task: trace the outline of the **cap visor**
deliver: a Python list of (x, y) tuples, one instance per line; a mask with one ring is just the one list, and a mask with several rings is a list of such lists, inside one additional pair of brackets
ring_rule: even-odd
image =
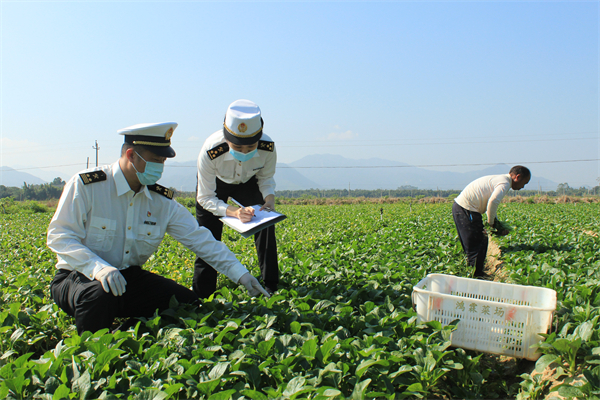
[(223, 128), (223, 132), (225, 139), (234, 144), (239, 145), (250, 145), (255, 143), (259, 141), (262, 136), (262, 130), (254, 136), (246, 138), (243, 138), (232, 135), (227, 129)]
[(162, 146), (140, 146), (147, 150), (159, 156), (164, 157), (171, 158), (175, 157), (176, 154), (173, 148), (169, 146), (166, 147)]

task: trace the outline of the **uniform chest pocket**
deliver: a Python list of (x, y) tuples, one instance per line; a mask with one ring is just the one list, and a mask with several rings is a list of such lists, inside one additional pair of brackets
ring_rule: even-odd
[(236, 178), (235, 167), (235, 163), (229, 162), (224, 162), (218, 169), (218, 177), (219, 175), (228, 180), (234, 179)]
[(114, 243), (117, 221), (105, 218), (97, 217), (92, 217), (90, 220), (87, 241), (86, 239), (86, 244), (89, 248), (101, 251), (110, 251)]
[(138, 226), (137, 237), (138, 253), (141, 257), (146, 259), (150, 257), (158, 247), (163, 239), (159, 225), (144, 225), (146, 224)]

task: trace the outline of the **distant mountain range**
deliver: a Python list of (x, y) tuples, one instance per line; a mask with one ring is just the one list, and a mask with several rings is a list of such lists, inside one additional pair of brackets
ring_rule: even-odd
[[(510, 166), (500, 164), (483, 169), (464, 173), (445, 171), (435, 171), (412, 166), (408, 164), (375, 158), (367, 159), (349, 159), (342, 156), (327, 154), (307, 156), (290, 164), (278, 163), (275, 178), (278, 190), (327, 189), (347, 189), (350, 184), (350, 189), (394, 189), (408, 185), (423, 189), (437, 189), (444, 190), (453, 189), (460, 190), (473, 180), (481, 176), (508, 173)], [(195, 191), (196, 183), (196, 160), (185, 162), (169, 162), (166, 167), (160, 184), (182, 191)], [(527, 189), (555, 190), (558, 184), (546, 178), (534, 176)]]
[[(396, 189), (403, 186), (413, 186), (421, 189), (460, 190), (473, 180), (481, 176), (508, 173), (510, 166), (500, 164), (480, 170), (466, 172), (434, 171), (388, 160), (375, 158), (365, 159), (349, 159), (342, 156), (327, 154), (307, 156), (290, 164), (278, 163), (275, 178), (278, 190), (327, 189), (365, 189), (369, 190), (384, 189)], [(184, 162), (168, 161), (159, 184), (182, 191), (196, 191), (196, 160)], [(23, 182), (39, 184), (45, 181), (30, 174), (13, 170), (7, 167), (0, 167), (0, 185), (21, 187)], [(542, 177), (534, 176), (526, 189), (556, 190), (557, 183)]]
[(31, 174), (12, 169), (11, 167), (2, 166), (0, 169), (0, 185), (8, 187), (23, 187), (24, 181), (28, 184), (37, 184), (48, 183), (40, 178)]

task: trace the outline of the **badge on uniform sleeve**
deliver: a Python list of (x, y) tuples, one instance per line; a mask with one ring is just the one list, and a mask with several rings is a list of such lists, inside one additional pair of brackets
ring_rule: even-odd
[[(158, 184), (154, 184), (154, 185), (147, 186), (149, 190), (150, 190), (157, 193), (162, 195), (170, 199), (173, 199), (174, 195), (174, 191), (163, 186)], [(150, 212), (148, 212), (148, 216), (150, 216)]]
[(91, 171), (93, 172), (83, 173), (79, 174), (80, 177), (85, 185), (97, 182), (104, 181), (107, 179), (106, 173), (103, 171)]
[(270, 141), (267, 141), (259, 140), (258, 147), (259, 150), (262, 150), (272, 152), (274, 151), (274, 142)]
[(222, 143), (218, 145), (207, 151), (207, 153), (210, 159), (213, 160), (218, 157), (228, 152), (229, 150), (229, 145), (226, 143)]

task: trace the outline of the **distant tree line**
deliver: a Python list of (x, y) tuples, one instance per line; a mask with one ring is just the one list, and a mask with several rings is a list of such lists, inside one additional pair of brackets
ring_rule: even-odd
[(27, 184), (25, 181), (21, 188), (13, 187), (7, 187), (0, 184), (0, 199), (4, 198), (11, 197), (15, 200), (20, 200), (24, 201), (29, 200), (36, 200), (40, 201), (60, 198), (65, 183), (60, 177), (56, 177), (52, 183), (38, 184), (39, 185), (31, 184)]
[(296, 190), (284, 190), (276, 191), (276, 197), (289, 198), (327, 198), (350, 197), (360, 197), (371, 198), (392, 197), (396, 198), (405, 197), (429, 197), (433, 196), (442, 197), (447, 197), (454, 194), (456, 195), (460, 193), (460, 190), (439, 190), (421, 189), (411, 186), (403, 186), (396, 189), (378, 189), (374, 190), (358, 189), (318, 189)]
[[(457, 196), (462, 190), (447, 190), (421, 189), (411, 186), (403, 186), (396, 189), (380, 189), (372, 190), (356, 189), (352, 190), (344, 189), (319, 189), (297, 190), (286, 190), (276, 191), (276, 197), (287, 198), (328, 198), (351, 197), (380, 198), (385, 197), (401, 198), (406, 197), (420, 198), (427, 197), (442, 197), (444, 198)], [(510, 196), (520, 196), (527, 197), (539, 195), (556, 196), (577, 196), (600, 195), (600, 186), (589, 188), (582, 187), (578, 188), (572, 188), (566, 183), (560, 183), (555, 191), (521, 190), (517, 192), (513, 191), (509, 192)]]
[(543, 192), (546, 194), (552, 196), (560, 196), (564, 195), (573, 196), (599, 195), (600, 195), (600, 185), (592, 188), (587, 188), (583, 187), (577, 188), (573, 188), (568, 185), (568, 183), (560, 183), (557, 187), (556, 191)]
[[(410, 197), (414, 198), (433, 197), (456, 197), (462, 190), (445, 190), (421, 189), (408, 185), (393, 189), (377, 189), (373, 190), (359, 189), (317, 189), (295, 190), (282, 190), (276, 191), (276, 197), (285, 198), (329, 198), (352, 197), (379, 198), (386, 197), (397, 198)], [(65, 182), (57, 176), (51, 183), (36, 185), (24, 183), (21, 188), (0, 185), (0, 198), (11, 197), (15, 200), (37, 200), (41, 201), (60, 198)], [(585, 196), (600, 195), (600, 185), (592, 188), (572, 188), (566, 183), (560, 183), (555, 191), (521, 190), (517, 192), (509, 192), (509, 196), (518, 196), (528, 197), (537, 195), (558, 196)], [(195, 198), (195, 192), (184, 192), (172, 188), (177, 198)]]

